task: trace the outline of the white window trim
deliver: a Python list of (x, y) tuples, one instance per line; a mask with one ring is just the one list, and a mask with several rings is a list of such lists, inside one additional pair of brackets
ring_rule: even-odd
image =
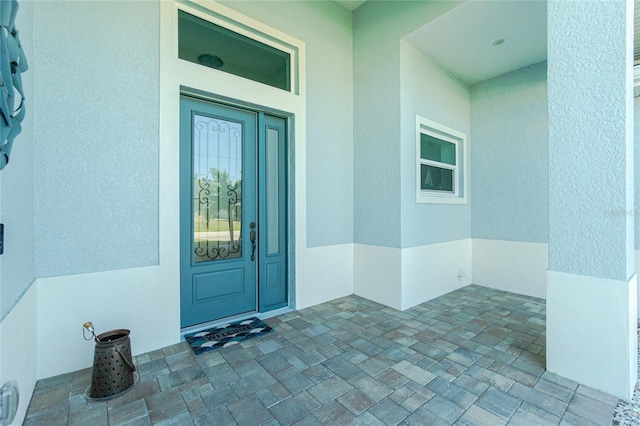
[[(420, 116), (416, 114), (416, 203), (423, 203), (454, 204), (466, 204), (467, 200), (469, 181), (469, 154), (466, 134), (459, 131)], [(426, 134), (454, 144), (456, 153), (456, 166), (421, 158), (421, 134)], [(421, 164), (453, 170), (454, 188), (453, 192), (433, 191), (421, 189)]]

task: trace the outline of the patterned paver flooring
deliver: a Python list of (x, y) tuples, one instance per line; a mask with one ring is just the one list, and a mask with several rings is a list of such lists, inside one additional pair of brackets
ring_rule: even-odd
[(401, 312), (356, 296), (350, 296), (266, 320), (275, 331), (234, 346), (195, 356), (185, 342), (135, 357), (141, 380), (128, 392), (107, 402), (88, 402), (84, 394), (91, 381), (91, 368), (38, 381), (24, 425), (224, 425), (228, 424), (255, 425), (447, 425), (608, 425), (612, 423), (616, 398), (545, 371), (545, 300), (472, 285)]

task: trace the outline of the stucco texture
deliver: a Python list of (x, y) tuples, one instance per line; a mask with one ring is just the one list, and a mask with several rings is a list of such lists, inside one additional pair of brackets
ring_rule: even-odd
[[(400, 47), (401, 81), (401, 194), (402, 248), (421, 246), (470, 238), (471, 207), (467, 199), (467, 204), (416, 203), (416, 114), (465, 134), (469, 139), (470, 119), (470, 99), (468, 85), (447, 72), (431, 59), (403, 40)], [(471, 178), (464, 174), (465, 164), (459, 164), (463, 181)], [(463, 162), (469, 160), (469, 152), (464, 154)]]
[[(636, 191), (640, 191), (640, 97), (635, 97), (634, 100), (634, 172), (634, 187)], [(640, 200), (636, 199), (635, 209), (634, 213), (635, 245), (635, 250), (640, 250)]]
[[(408, 207), (407, 198), (402, 196), (402, 185), (415, 185), (415, 164), (411, 165), (411, 175), (407, 181), (403, 151), (409, 143), (415, 150), (415, 139), (404, 140), (402, 120), (407, 111), (401, 109), (401, 39), (407, 34), (456, 6), (457, 2), (374, 2), (366, 2), (353, 13), (354, 99), (354, 242), (389, 247), (400, 247), (404, 246), (403, 237), (402, 210)], [(429, 236), (419, 241), (411, 241), (411, 245), (426, 244), (433, 239)], [(418, 226), (424, 226), (424, 220)], [(411, 113), (415, 120), (415, 112)]]
[(126, 2), (126, 14), (121, 3), (100, 1), (84, 2), (51, 1), (34, 3), (34, 53), (31, 64), (37, 76), (34, 97), (35, 135), (34, 158), (35, 260), (37, 277), (41, 277), (154, 265), (158, 263), (158, 194), (159, 40), (159, 3), (146, 1)]
[(472, 171), (471, 190), (472, 215), (471, 220), (472, 237), (476, 238), (525, 242), (548, 243), (548, 122), (547, 99), (547, 69), (545, 61), (471, 86), (471, 167)]
[(601, 2), (554, 2), (548, 4), (548, 69), (549, 123), (549, 268), (553, 271), (626, 281), (633, 272), (633, 229), (632, 224), (633, 198), (633, 182), (629, 175), (629, 163), (633, 161), (631, 126), (632, 115), (630, 70), (632, 34), (629, 25), (632, 15), (623, 1)]
[(224, 5), (282, 31), (305, 42), (306, 51), (307, 113), (306, 163), (307, 171), (306, 189), (307, 205), (307, 246), (312, 247), (351, 243), (353, 239), (353, 92), (352, 26), (351, 13), (335, 2), (245, 1), (223, 1)]

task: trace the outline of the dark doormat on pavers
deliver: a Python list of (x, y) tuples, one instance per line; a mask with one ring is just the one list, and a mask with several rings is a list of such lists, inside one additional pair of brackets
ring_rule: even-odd
[(258, 318), (254, 317), (241, 321), (222, 325), (205, 330), (197, 333), (185, 335), (185, 339), (191, 347), (196, 355), (217, 349), (234, 345), (251, 338), (263, 335), (271, 331), (273, 329)]

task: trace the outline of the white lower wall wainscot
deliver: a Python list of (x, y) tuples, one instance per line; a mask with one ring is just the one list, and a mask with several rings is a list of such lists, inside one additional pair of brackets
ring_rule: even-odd
[(82, 326), (86, 321), (92, 321), (97, 334), (110, 330), (122, 328), (130, 330), (132, 353), (136, 355), (180, 342), (179, 303), (179, 277), (158, 266), (66, 276), (43, 278), (38, 279), (38, 324), (37, 341), (33, 336), (38, 352), (38, 379), (49, 377), (91, 367), (93, 363), (94, 343), (83, 339)]
[[(634, 255), (635, 263), (634, 261), (635, 266), (634, 271), (636, 271), (636, 273), (638, 273), (638, 269), (640, 266), (640, 251), (636, 251), (634, 252), (635, 256)], [(640, 290), (638, 293), (638, 319), (640, 319)]]
[(638, 374), (637, 363), (637, 276), (635, 275), (627, 282), (549, 271), (548, 276), (547, 303), (547, 370), (628, 401), (632, 398)]
[(402, 310), (402, 249), (360, 244), (354, 244), (354, 294), (399, 310)]
[[(91, 367), (93, 362), (94, 344), (83, 339), (81, 326), (87, 321), (93, 321), (97, 333), (120, 328), (130, 329), (132, 352), (137, 355), (180, 342), (180, 326), (179, 317), (180, 303), (178, 267), (167, 267), (155, 266), (67, 276), (41, 278), (36, 281), (37, 289), (37, 317), (38, 379), (49, 377)], [(296, 308), (300, 309), (337, 298), (353, 294), (353, 244), (297, 249), (295, 301)], [(64, 355), (60, 357), (48, 356), (53, 352)], [(36, 341), (33, 334), (35, 327), (31, 329), (31, 338)]]
[(310, 248), (297, 250), (295, 262), (296, 276), (295, 301), (295, 309), (301, 309), (353, 294), (354, 290), (353, 279), (353, 261), (354, 253), (353, 244), (335, 245)]
[[(472, 283), (471, 239), (460, 240), (404, 249), (358, 244), (354, 244), (354, 294), (399, 310), (404, 310), (445, 294)], [(458, 276), (461, 269), (464, 276)]]
[(546, 298), (546, 288), (548, 264), (548, 244), (544, 243), (520, 242), (499, 240), (473, 239), (473, 284), (540, 298)]
[[(407, 309), (468, 285), (472, 283), (472, 244), (471, 239), (460, 240), (402, 249), (402, 310)], [(461, 271), (463, 276), (458, 277)]]
[[(22, 424), (37, 380), (37, 348), (41, 347), (36, 337), (37, 324), (37, 304), (38, 300), (37, 287), (34, 282), (20, 300), (6, 316), (0, 326), (0, 346), (1, 350), (0, 379), (0, 386), (6, 382), (15, 380), (18, 384), (19, 394), (19, 403), (15, 420), (13, 424)], [(57, 354), (65, 354), (64, 351)], [(56, 359), (62, 358), (56, 355)]]

